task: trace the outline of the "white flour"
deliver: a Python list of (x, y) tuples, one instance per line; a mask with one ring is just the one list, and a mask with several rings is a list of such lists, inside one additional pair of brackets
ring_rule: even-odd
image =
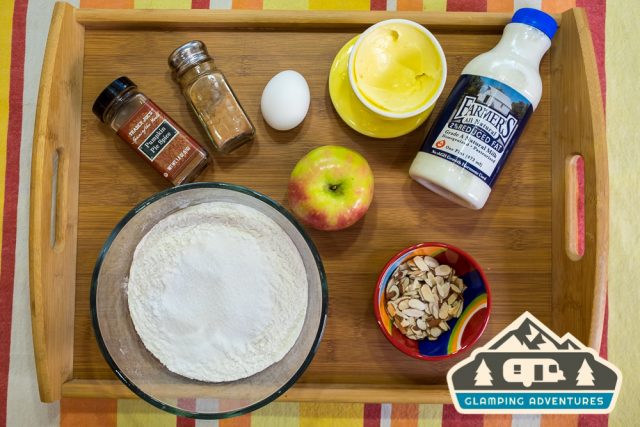
[(177, 212), (162, 220), (145, 235), (135, 250), (128, 285), (128, 301), (130, 313), (137, 332), (145, 346), (171, 371), (189, 378), (210, 382), (229, 381), (250, 376), (281, 360), (294, 344), (302, 328), (307, 306), (307, 281), (303, 262), (292, 241), (274, 221), (252, 208), (236, 204), (217, 202), (197, 205)]

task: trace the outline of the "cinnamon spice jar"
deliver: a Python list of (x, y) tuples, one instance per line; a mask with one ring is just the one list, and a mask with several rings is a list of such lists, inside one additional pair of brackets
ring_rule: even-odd
[(179, 185), (193, 180), (207, 165), (207, 152), (158, 106), (138, 90), (136, 85), (128, 78), (123, 76), (116, 79), (102, 91), (95, 101), (92, 110), (99, 119), (110, 126), (122, 140), (129, 144), (138, 154), (160, 174), (174, 185)]
[(214, 147), (220, 152), (228, 153), (252, 139), (255, 134), (255, 129), (227, 81), (225, 77), (216, 67), (203, 42), (195, 40), (186, 43), (175, 50), (169, 57), (168, 61), (175, 78), (180, 85), (184, 96), (206, 131)]

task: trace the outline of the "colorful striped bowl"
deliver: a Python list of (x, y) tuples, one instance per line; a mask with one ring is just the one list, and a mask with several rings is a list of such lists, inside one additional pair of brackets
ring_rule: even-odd
[[(484, 274), (477, 262), (465, 252), (453, 246), (442, 243), (427, 242), (405, 249), (392, 258), (382, 271), (377, 282), (374, 295), (374, 309), (377, 322), (383, 334), (397, 349), (410, 356), (424, 360), (442, 360), (470, 347), (477, 341), (484, 331), (488, 322), (491, 308), (491, 295), (488, 283)], [(396, 268), (406, 260), (418, 255), (427, 255), (433, 257), (442, 264), (447, 264), (455, 269), (457, 275), (463, 279), (467, 289), (463, 292), (464, 300), (463, 310), (460, 317), (449, 321), (450, 330), (441, 334), (436, 341), (425, 340), (415, 341), (404, 336), (393, 324), (392, 320), (386, 312), (386, 300), (385, 289), (387, 284)]]

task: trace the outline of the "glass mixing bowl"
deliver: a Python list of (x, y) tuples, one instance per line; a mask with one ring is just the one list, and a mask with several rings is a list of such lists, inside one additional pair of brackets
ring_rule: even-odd
[[(325, 273), (317, 250), (309, 237), (288, 211), (268, 197), (244, 187), (221, 183), (195, 183), (172, 188), (157, 194), (144, 201), (128, 213), (116, 226), (108, 238), (98, 258), (93, 274), (90, 301), (92, 320), (99, 347), (108, 363), (120, 380), (136, 394), (154, 406), (177, 415), (194, 418), (211, 419), (227, 418), (247, 413), (265, 405), (278, 397), (296, 382), (312, 360), (322, 336), (327, 316), (328, 295)], [(189, 206), (214, 201), (230, 202), (252, 207), (274, 220), (291, 238), (303, 260), (308, 282), (308, 305), (302, 330), (295, 344), (283, 359), (264, 370), (247, 378), (229, 382), (211, 383), (194, 380), (172, 373), (149, 352), (138, 337), (128, 311), (126, 284), (134, 251), (142, 237), (158, 222), (172, 213)]]

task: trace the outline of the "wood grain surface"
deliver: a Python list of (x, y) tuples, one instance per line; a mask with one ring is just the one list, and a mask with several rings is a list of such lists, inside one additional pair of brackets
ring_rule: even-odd
[(39, 90), (32, 158), (30, 232), (30, 297), (33, 340), (40, 396), (43, 401), (54, 401), (60, 398), (62, 384), (72, 377), (74, 326), (73, 304), (75, 288), (76, 246), (80, 136), (84, 28), (75, 21), (73, 8), (66, 4), (57, 4), (53, 14), (43, 65)]
[[(555, 220), (553, 230), (553, 256), (554, 260), (552, 276), (554, 313), (552, 326), (558, 333), (571, 332), (584, 343), (599, 351), (601, 343), (606, 297), (608, 258), (608, 168), (603, 106), (596, 61), (586, 15), (583, 9), (574, 9), (562, 14), (562, 22), (551, 50), (552, 65), (551, 109), (553, 117), (551, 131), (553, 170), (559, 172), (553, 174), (553, 216)], [(585, 252), (581, 259), (574, 261), (568, 254), (565, 239), (565, 229), (570, 227), (572, 219), (567, 214), (565, 199), (571, 197), (567, 192), (565, 169), (569, 167), (569, 160), (575, 155), (581, 155), (584, 161), (584, 225)]]
[[(317, 355), (300, 381), (281, 398), (287, 400), (434, 402), (450, 401), (444, 378), (449, 367), (465, 357), (464, 353), (446, 361), (423, 362), (406, 357), (384, 340), (373, 316), (372, 293), (378, 273), (396, 252), (421, 241), (442, 241), (461, 247), (475, 257), (486, 273), (492, 290), (493, 308), (489, 325), (479, 343), (484, 343), (523, 312), (528, 310), (560, 334), (570, 332), (593, 348), (599, 347), (605, 303), (608, 225), (606, 145), (598, 79), (585, 13), (575, 9), (562, 14), (559, 32), (541, 66), (543, 97), (482, 211), (473, 211), (457, 206), (424, 189), (408, 177), (408, 169), (427, 131), (463, 67), (471, 58), (495, 45), (509, 16), (505, 14), (450, 13), (190, 11), (80, 10), (57, 4), (46, 50), (37, 110), (32, 177), (30, 263), (33, 331), (41, 399), (55, 401), (61, 396), (129, 397), (133, 395), (114, 376), (97, 347), (89, 315), (90, 281), (94, 263), (107, 235), (121, 217), (140, 202), (168, 185), (90, 111), (97, 94), (114, 78), (125, 74), (200, 142), (207, 138), (171, 78), (165, 58), (175, 47), (190, 39), (203, 39), (257, 127), (257, 140), (229, 155), (214, 154), (212, 163), (199, 180), (242, 184), (268, 195), (287, 207), (286, 190), (289, 174), (297, 161), (312, 148), (327, 144), (343, 145), (359, 151), (369, 160), (376, 179), (376, 194), (368, 215), (350, 229), (332, 233), (309, 231), (322, 256), (328, 276), (330, 301), (328, 325)], [(431, 119), (411, 134), (392, 140), (376, 140), (357, 134), (342, 122), (332, 107), (327, 88), (328, 71), (334, 56), (345, 42), (374, 22), (393, 17), (412, 19), (430, 28), (440, 40), (448, 60), (448, 83)], [(267, 127), (259, 112), (260, 93), (273, 74), (286, 69), (296, 69), (308, 79), (312, 100), (309, 114), (300, 127), (285, 133)], [(583, 155), (585, 166), (585, 256), (573, 261), (566, 254), (565, 230), (574, 222), (567, 207), (566, 159), (575, 154)], [(55, 152), (59, 157), (57, 189), (52, 186)]]
[[(296, 162), (312, 148), (327, 144), (338, 144), (357, 150), (369, 160), (377, 181), (373, 205), (364, 219), (350, 229), (332, 233), (309, 231), (318, 247), (327, 270), (330, 300), (328, 325), (318, 353), (300, 383), (443, 385), (447, 369), (464, 355), (446, 361), (425, 363), (405, 356), (388, 343), (378, 329), (373, 315), (372, 294), (379, 271), (398, 250), (422, 241), (442, 241), (464, 248), (476, 258), (487, 274), (493, 293), (493, 313), (483, 343), (527, 309), (549, 324), (552, 317), (551, 263), (550, 72), (548, 56), (541, 65), (546, 92), (483, 211), (473, 211), (457, 206), (429, 192), (408, 177), (408, 169), (431, 122), (405, 137), (389, 140), (376, 140), (356, 134), (340, 120), (333, 108), (327, 90), (328, 71), (335, 53), (364, 26), (340, 31), (249, 31), (228, 29), (191, 32), (88, 29), (86, 34), (83, 91), (76, 308), (74, 356), (74, 379), (110, 379), (114, 377), (97, 348), (89, 317), (89, 286), (94, 262), (106, 236), (122, 215), (144, 199), (168, 185), (90, 112), (95, 96), (114, 78), (125, 74), (197, 139), (205, 142), (205, 136), (171, 78), (165, 59), (174, 48), (191, 38), (204, 40), (258, 129), (256, 141), (227, 156), (214, 154), (214, 162), (199, 179), (205, 181), (223, 181), (247, 186), (264, 193), (287, 206), (286, 193), (288, 177)], [(289, 132), (278, 132), (267, 127), (259, 112), (260, 95), (266, 83), (275, 73), (292, 68), (304, 74), (310, 86), (312, 100), (309, 114), (301, 126)], [(448, 93), (464, 65), (476, 55), (495, 46), (500, 33), (478, 33), (436, 32), (448, 59), (449, 75), (444, 93)]]

